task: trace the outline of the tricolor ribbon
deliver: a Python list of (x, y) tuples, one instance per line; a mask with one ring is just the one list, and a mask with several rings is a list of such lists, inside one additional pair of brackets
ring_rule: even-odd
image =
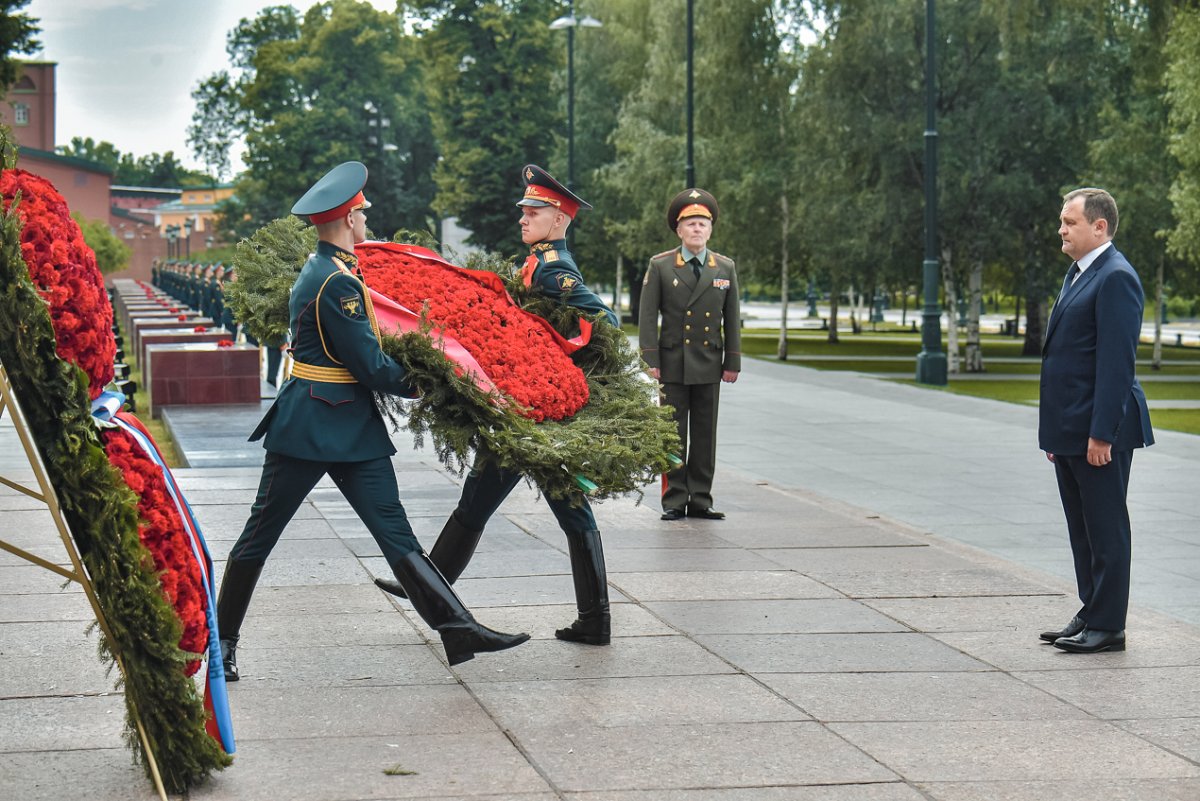
[(104, 424), (118, 427), (130, 435), (143, 451), (161, 470), (168, 492), (176, 508), (187, 535), (193, 557), (198, 567), (208, 602), (205, 611), (209, 634), (207, 646), (208, 662), (205, 691), (204, 706), (208, 716), (206, 731), (219, 742), (226, 753), (233, 754), (236, 750), (225, 679), (216, 612), (217, 600), (212, 575), (212, 560), (198, 522), (153, 439), (138, 418), (130, 413), (119, 411), (126, 397), (121, 393), (106, 391), (92, 402), (92, 416)]

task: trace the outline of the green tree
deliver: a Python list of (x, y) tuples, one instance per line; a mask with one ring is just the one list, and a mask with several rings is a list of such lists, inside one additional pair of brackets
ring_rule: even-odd
[(86, 244), (94, 251), (100, 272), (106, 275), (128, 268), (131, 253), (131, 248), (119, 239), (109, 226), (103, 221), (87, 219), (77, 212), (72, 212), (71, 216), (79, 224)]
[(1182, 168), (1175, 176), (1170, 191), (1170, 197), (1177, 222), (1167, 235), (1171, 254), (1193, 265), (1200, 263), (1200, 8), (1194, 7), (1179, 11), (1169, 36), (1167, 52), (1169, 63), (1166, 75), (1167, 97), (1169, 104), (1170, 151)]
[(433, 173), (438, 188), (434, 204), (441, 215), (455, 215), (471, 233), (470, 242), (489, 250), (515, 254), (522, 249), (514, 204), (520, 185), (520, 168), (527, 163), (547, 164), (556, 132), (563, 130), (560, 101), (553, 84), (556, 69), (562, 64), (566, 53), (560, 38), (551, 36), (548, 25), (563, 9), (557, 0), (444, 0), (406, 4), (406, 13), (429, 21), (419, 26), (430, 112), (441, 156)]
[(14, 54), (31, 54), (40, 48), (40, 43), (33, 37), (41, 31), (36, 20), (27, 14), (18, 12), (29, 4), (29, 0), (0, 0), (0, 93), (4, 92), (18, 79), (20, 72), (20, 64), (10, 56)]
[(255, 227), (282, 215), (320, 175), (343, 160), (361, 160), (372, 175), (367, 191), (376, 207), (370, 212), (372, 230), (386, 234), (401, 228), (427, 229), (432, 226), (432, 168), (436, 158), (414, 36), (405, 33), (399, 17), (355, 0), (332, 0), (312, 6), (300, 19), (289, 6), (265, 8), (255, 19), (244, 19), (227, 37), (232, 70), (206, 78), (194, 94), (197, 104), (188, 138), (197, 155), (215, 170), (228, 170), (229, 145), (244, 135), (246, 170), (237, 180), (238, 213)]
[(113, 172), (113, 183), (119, 185), (170, 188), (210, 185), (212, 179), (203, 173), (185, 168), (178, 161), (171, 150), (163, 154), (154, 153), (140, 157), (117, 150), (114, 145), (105, 141), (97, 142), (90, 137), (73, 137), (69, 146), (58, 146), (57, 152), (65, 156), (85, 159), (101, 164)]

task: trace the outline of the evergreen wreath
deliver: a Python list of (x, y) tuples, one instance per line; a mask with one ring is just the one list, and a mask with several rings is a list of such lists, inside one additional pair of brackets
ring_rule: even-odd
[[(183, 671), (188, 656), (180, 650), (181, 622), (163, 592), (152, 557), (139, 538), (138, 499), (106, 456), (90, 412), (89, 378), (80, 367), (60, 359), (47, 301), (37, 292), (22, 254), (19, 195), (0, 214), (0, 356), (17, 396), (26, 400), (23, 410), (104, 615), (109, 632), (100, 632), (99, 653), (112, 669), (119, 653), (124, 673), (116, 683), (127, 701), (125, 740), (149, 775), (149, 765), (133, 719), (140, 719), (155, 757), (166, 790), (179, 794), (232, 762), (205, 729), (206, 714), (195, 684)], [(0, 137), (6, 163), (12, 158), (9, 144)]]
[[(476, 451), (484, 453), (504, 468), (520, 472), (551, 497), (569, 497), (581, 489), (580, 477), (595, 485), (590, 494), (596, 500), (636, 492), (670, 469), (681, 444), (669, 407), (657, 406), (658, 385), (646, 377), (641, 359), (622, 331), (600, 320), (593, 325), (590, 344), (570, 356), (587, 379), (588, 402), (570, 418), (537, 422), (520, 412), (522, 407), (509, 397), (499, 403), (447, 359), (439, 345), (440, 330), (429, 317), (427, 303), (419, 310), (422, 330), (382, 335), (384, 352), (407, 367), (410, 383), (421, 392), (414, 401), (391, 396), (376, 396), (380, 408), (398, 430), (402, 419), (419, 447), (428, 436), (441, 462), (460, 475)], [(275, 220), (238, 245), (234, 261), (238, 281), (226, 287), (226, 300), (249, 334), (262, 341), (287, 337), (289, 321), (288, 300), (292, 285), (316, 244), (315, 230), (295, 217)], [(517, 306), (550, 322), (563, 336), (573, 336), (583, 315), (578, 309), (528, 291), (514, 274), (511, 261), (494, 255), (471, 257), (465, 267), (499, 274)], [(371, 259), (371, 248), (360, 248), (361, 258)], [(369, 287), (372, 272), (363, 262)], [(410, 232), (399, 232), (396, 239), (411, 237)]]

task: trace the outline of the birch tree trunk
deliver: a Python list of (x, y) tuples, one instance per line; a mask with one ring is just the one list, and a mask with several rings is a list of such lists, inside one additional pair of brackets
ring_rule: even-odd
[(945, 309), (947, 321), (947, 369), (949, 374), (957, 374), (959, 370), (958, 334), (956, 312), (957, 295), (953, 279), (953, 274), (950, 253), (947, 249), (943, 249), (941, 262), (945, 296)]
[(787, 198), (787, 185), (785, 180), (780, 198), (781, 214), (781, 298), (782, 308), (780, 333), (777, 350), (777, 359), (782, 360), (788, 359), (788, 336), (789, 284), (789, 257), (788, 248), (789, 206)]
[(980, 314), (982, 302), (982, 281), (983, 265), (981, 261), (976, 260), (971, 267), (968, 280), (968, 294), (969, 302), (965, 359), (965, 371), (972, 373), (985, 372), (982, 353), (980, 334)]
[(622, 295), (623, 263), (623, 255), (618, 252), (617, 256), (615, 281), (613, 299), (613, 309), (617, 316), (619, 324), (623, 319), (621, 308)]
[(1164, 275), (1164, 256), (1160, 253), (1156, 273), (1155, 288), (1156, 298), (1154, 318), (1154, 338), (1151, 370), (1158, 371), (1162, 369), (1162, 324), (1165, 300)]
[(838, 323), (839, 301), (839, 294), (836, 288), (838, 284), (836, 275), (834, 275), (830, 285), (836, 289), (830, 292), (830, 309), (828, 323), (828, 331), (827, 342), (834, 344), (839, 343)]

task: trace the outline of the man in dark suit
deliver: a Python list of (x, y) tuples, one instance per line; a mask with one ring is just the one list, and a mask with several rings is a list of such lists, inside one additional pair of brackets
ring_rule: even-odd
[[(592, 315), (602, 313), (608, 324), (619, 325), (616, 315), (585, 283), (566, 242), (566, 232), (578, 211), (593, 208), (541, 168), (530, 163), (521, 170), (526, 191), (516, 205), (522, 209), (520, 224), (523, 242), (532, 249), (522, 269), (522, 283), (538, 292)], [(600, 532), (586, 496), (579, 492), (560, 498), (544, 496), (566, 537), (577, 604), (577, 619), (568, 626), (554, 631), (559, 640), (601, 646), (610, 644), (611, 627), (605, 563)], [(499, 467), (488, 453), (479, 453), (464, 483), (458, 505), (445, 524), (430, 554), (433, 561), (452, 583), (464, 572), (478, 545), (487, 522), (521, 480), (521, 473)], [(406, 587), (386, 579), (376, 579), (376, 584), (386, 591), (404, 597)]]
[(318, 251), (307, 260), (292, 290), (289, 303), (294, 361), (291, 375), (250, 440), (265, 437), (266, 456), (259, 489), (248, 520), (227, 561), (218, 602), (218, 625), (227, 681), (239, 680), (235, 654), (240, 628), (263, 565), (285, 527), (316, 483), (328, 473), (369, 530), (421, 618), (440, 634), (450, 665), (472, 659), (476, 652), (503, 650), (528, 640), (527, 634), (511, 635), (493, 631), (477, 623), (423, 551), (415, 538), (403, 507), (390, 457), (396, 452), (372, 393), (411, 394), (405, 369), (382, 351), (370, 295), (352, 270), (357, 264), (353, 246), (364, 240), (367, 203), (362, 192), (368, 172), (360, 162), (347, 162), (331, 170), (296, 203), (291, 212), (310, 219), (318, 229)]
[(639, 313), (639, 337), (642, 354), (652, 376), (662, 382), (664, 401), (673, 407), (683, 451), (681, 464), (666, 475), (662, 496), (663, 520), (679, 520), (686, 516), (717, 520), (726, 516), (714, 508), (711, 491), (715, 470), (717, 422), (720, 382), (736, 382), (741, 366), (739, 292), (734, 261), (706, 248), (718, 215), (718, 203), (710, 193), (696, 188), (685, 190), (675, 197), (667, 209), (668, 227), (680, 237), (681, 246), (652, 257), (643, 282)]
[(1063, 630), (1043, 632), (1040, 638), (1075, 654), (1124, 649), (1131, 555), (1131, 530), (1126, 500), (1133, 450), (1154, 443), (1145, 395), (1134, 374), (1145, 297), (1138, 276), (1124, 256), (1111, 244), (1119, 223), (1116, 202), (1105, 190), (1087, 188), (1071, 191), (1064, 198), (1059, 231), (1063, 252), (1074, 260), (1047, 324), (1040, 383), (1039, 446), (1054, 465), (1072, 548), (1081, 609)]

